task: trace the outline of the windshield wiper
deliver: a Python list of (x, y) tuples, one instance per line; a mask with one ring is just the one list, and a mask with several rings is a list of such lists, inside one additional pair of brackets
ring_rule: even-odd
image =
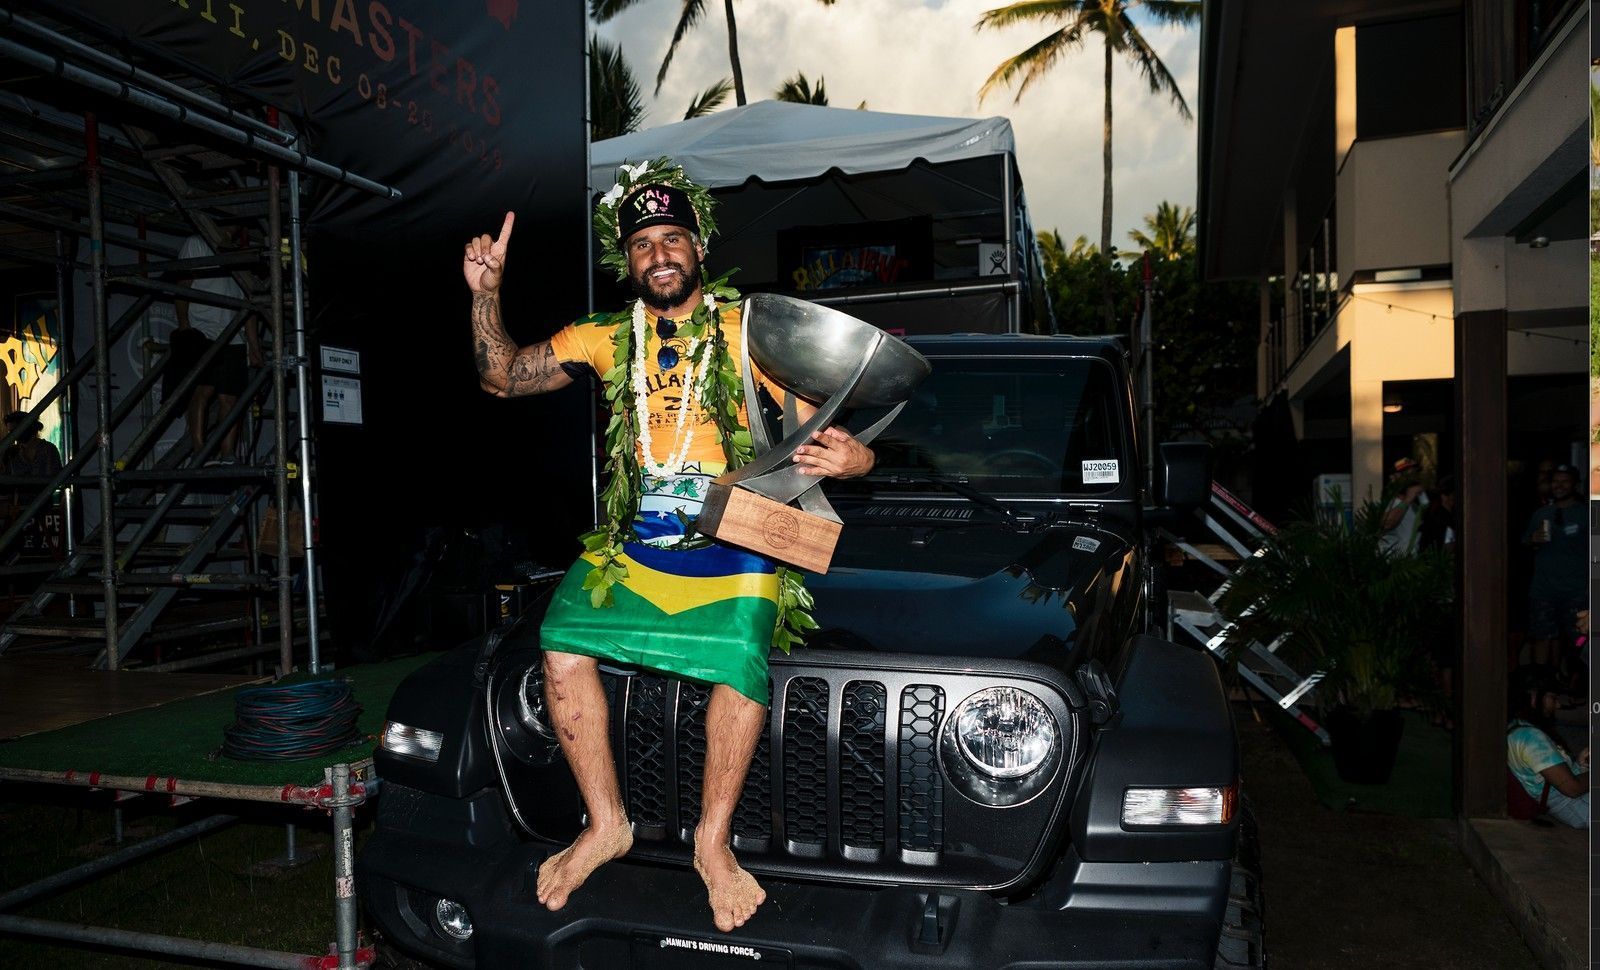
[(1000, 513), (1011, 525), (1024, 528), (1028, 525), (1008, 506), (991, 496), (971, 486), (964, 481), (937, 475), (905, 475), (891, 474), (888, 478), (889, 484), (899, 484), (922, 482), (940, 485), (966, 498), (978, 506)]

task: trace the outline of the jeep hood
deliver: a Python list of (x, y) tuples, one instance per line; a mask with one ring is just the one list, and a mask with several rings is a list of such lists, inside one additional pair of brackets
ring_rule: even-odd
[(1120, 536), (1084, 524), (1054, 525), (1025, 534), (997, 525), (940, 526), (881, 526), (852, 523), (845, 528), (828, 574), (807, 577), (807, 588), (813, 592), (819, 630), (808, 639), (809, 646), (952, 655), (1000, 656), (1033, 659), (1060, 665), (1062, 651), (1073, 644), (1081, 624), (1110, 602), (1111, 586), (1130, 547)]

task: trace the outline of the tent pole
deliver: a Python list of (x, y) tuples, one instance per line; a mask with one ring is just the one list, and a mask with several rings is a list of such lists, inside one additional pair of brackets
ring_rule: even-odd
[(278, 534), (277, 575), (280, 662), (279, 677), (286, 676), (293, 671), (292, 558), (290, 550), (287, 466), (287, 399), (285, 381), (286, 360), (284, 334), (282, 262), (278, 247), (282, 229), (280, 170), (275, 164), (267, 169), (268, 272), (271, 301), (272, 350), (269, 364), (273, 369), (274, 479)]
[(311, 409), (308, 386), (309, 369), (306, 346), (305, 317), (305, 298), (303, 289), (301, 224), (299, 173), (292, 169), (288, 172), (290, 227), (290, 263), (293, 299), (296, 367), (296, 401), (298, 412), (300, 479), (305, 549), (306, 592), (308, 611), (309, 673), (320, 673), (320, 628), (317, 604), (319, 597), (316, 551), (314, 547), (314, 528), (310, 424)]
[[(588, 460), (591, 483), (591, 508), (596, 529), (601, 523), (599, 454), (601, 450), (597, 413), (599, 402), (596, 383), (592, 379), (589, 383), (590, 390), (589, 423), (589, 449)], [(590, 206), (599, 189), (588, 182), (593, 179), (592, 160), (592, 120), (594, 92), (590, 91), (589, 80), (593, 75), (593, 65), (588, 62), (594, 53), (586, 43), (584, 57), (585, 61), (584, 112), (586, 132), (585, 145), (586, 207)], [(585, 313), (594, 314), (594, 276), (595, 270), (594, 233), (585, 231), (583, 235), (585, 242)], [(586, 34), (592, 25), (586, 13)]]
[[(1003, 167), (1003, 177), (1002, 184), (1005, 269), (1008, 280), (1016, 280), (1016, 235), (1014, 229), (1015, 209), (1012, 160), (1009, 152), (1000, 156)], [(1007, 302), (1008, 332), (1013, 333), (1020, 332), (1019, 295), (1015, 292)]]

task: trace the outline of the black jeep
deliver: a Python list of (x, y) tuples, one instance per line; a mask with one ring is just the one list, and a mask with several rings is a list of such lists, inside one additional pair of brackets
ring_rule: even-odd
[(1164, 444), (1155, 458), (1156, 497), (1146, 508), (1126, 364), (1120, 344), (1100, 338), (959, 336), (913, 340), (934, 371), (876, 447), (880, 461), (870, 477), (828, 486), (845, 526), (830, 572), (809, 579), (820, 627), (801, 649), (771, 657), (771, 710), (734, 819), (736, 854), (768, 891), (768, 901), (743, 929), (717, 933), (689, 855), (699, 809), (708, 689), (700, 685), (604, 667), (619, 774), (636, 841), (630, 855), (598, 870), (559, 913), (547, 912), (533, 897), (537, 866), (580, 831), (583, 810), (544, 713), (536, 602), (518, 626), (444, 656), (410, 677), (393, 699), (377, 766), (382, 782), (376, 829), (359, 858), (359, 891), (386, 938), (430, 961), (450, 966), (588, 968), (740, 967), (913, 968), (1262, 967), (1264, 958), (1253, 827), (1240, 799), (1236, 737), (1219, 671), (1208, 654), (1155, 636), (1164, 608), (1143, 525), (1203, 501), (1210, 486), (1203, 449)]

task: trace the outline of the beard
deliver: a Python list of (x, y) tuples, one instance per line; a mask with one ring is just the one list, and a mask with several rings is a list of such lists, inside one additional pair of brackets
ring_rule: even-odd
[[(683, 304), (692, 295), (699, 284), (701, 261), (696, 257), (692, 257), (689, 265), (685, 267), (673, 262), (667, 262), (648, 267), (641, 273), (630, 273), (629, 280), (632, 291), (651, 309), (660, 312), (668, 311)], [(672, 268), (678, 272), (677, 278), (662, 285), (654, 284), (649, 278), (649, 274), (663, 268)]]

